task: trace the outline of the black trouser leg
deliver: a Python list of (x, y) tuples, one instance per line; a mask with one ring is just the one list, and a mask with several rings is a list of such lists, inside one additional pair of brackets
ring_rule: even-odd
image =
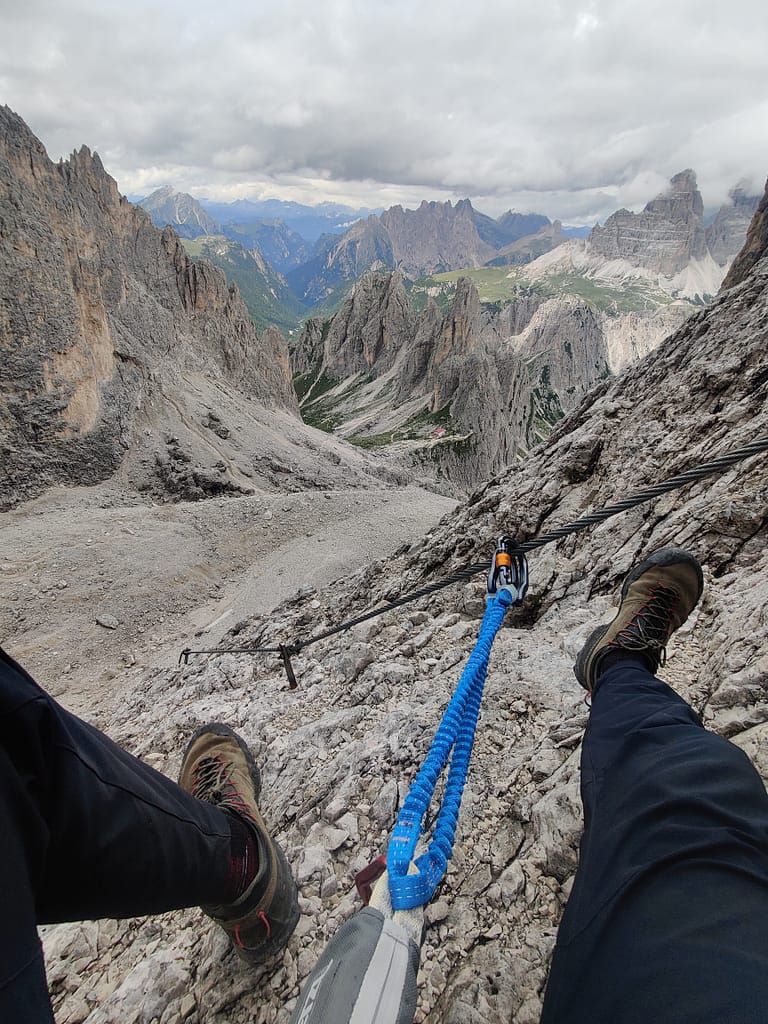
[(128, 917), (197, 905), (224, 903), (228, 885), (231, 835), (227, 814), (190, 796), (170, 780), (122, 750), (101, 733), (62, 708), (0, 650), (0, 827), (0, 888), (3, 912), (0, 916), (0, 1021), (45, 1020), (39, 1013), (21, 1017), (16, 1007), (48, 1005), (36, 924), (101, 917)]
[(36, 916), (30, 863), (23, 836), (32, 836), (38, 832), (41, 822), (25, 791), (25, 784), (5, 751), (0, 749), (0, 867), (2, 874), (0, 881), (0, 1021), (42, 1023), (53, 1020), (49, 1002), (42, 954), (36, 928)]
[(649, 1024), (744, 1024), (768, 1020), (768, 799), (764, 785), (747, 756), (733, 744), (704, 729), (692, 709), (664, 683), (654, 678), (640, 662), (627, 660), (610, 667), (600, 679), (582, 749), (582, 796), (585, 820), (579, 867), (558, 935), (542, 1017), (543, 1024)]

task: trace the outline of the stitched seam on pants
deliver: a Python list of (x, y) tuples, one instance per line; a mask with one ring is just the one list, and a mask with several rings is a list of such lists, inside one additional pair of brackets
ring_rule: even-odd
[[(178, 821), (194, 826), (204, 835), (216, 838), (231, 838), (231, 833), (228, 827), (226, 832), (211, 831), (192, 819), (177, 814), (167, 808), (155, 803), (143, 796), (126, 787), (105, 779), (100, 774), (88, 761), (84, 760), (77, 750), (62, 743), (57, 743), (56, 747), (67, 752), (76, 758), (82, 766), (100, 781), (105, 786), (128, 795), (132, 798), (149, 807)], [(203, 801), (198, 802), (213, 810), (218, 810), (214, 806)], [(191, 800), (196, 798), (187, 793)], [(221, 810), (222, 815), (227, 813)]]
[(37, 961), (38, 957), (42, 957), (42, 951), (39, 945), (38, 939), (38, 945), (28, 960), (11, 975), (4, 979), (0, 978), (0, 991), (7, 988), (11, 984), (32, 965)]

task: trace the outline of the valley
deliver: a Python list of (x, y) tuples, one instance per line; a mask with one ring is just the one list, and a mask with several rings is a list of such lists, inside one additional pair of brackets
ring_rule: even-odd
[(109, 714), (112, 707), (140, 686), (148, 671), (175, 666), (182, 648), (215, 645), (223, 632), (241, 622), (268, 615), (275, 606), (296, 595), (324, 588), (422, 537), (424, 532), (456, 503), (413, 486), (347, 490), (341, 473), (334, 490), (266, 491), (254, 495), (190, 503), (152, 504), (111, 483), (80, 489), (58, 487), (0, 519), (0, 635), (6, 648), (65, 706), (92, 719)]
[[(215, 208), (230, 230), (230, 239), (205, 233), (183, 243), (189, 253), (210, 257), (238, 286), (257, 325), (276, 319), (287, 332), (294, 381), (304, 422), (391, 462), (393, 468), (447, 494), (467, 494), (488, 477), (523, 459), (596, 383), (638, 361), (716, 295), (758, 201), (736, 186), (725, 204), (707, 219), (693, 170), (674, 175), (667, 188), (637, 213), (620, 210), (587, 232), (567, 228), (541, 215), (509, 212), (495, 220), (476, 211), (467, 199), (454, 205), (424, 202), (415, 211), (396, 207), (360, 218), (344, 231), (327, 232), (316, 238), (314, 256), (298, 248), (295, 225), (226, 222), (225, 206)], [(181, 231), (194, 236), (210, 213), (190, 198), (164, 191), (163, 216), (175, 215)], [(256, 243), (259, 229), (269, 230), (270, 246), (283, 230), (282, 275), (270, 270)], [(253, 248), (245, 250), (234, 240), (248, 230)]]

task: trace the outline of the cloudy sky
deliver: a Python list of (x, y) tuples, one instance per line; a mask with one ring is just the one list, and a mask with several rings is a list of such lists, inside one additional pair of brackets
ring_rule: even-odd
[(717, 205), (736, 181), (747, 177), (760, 192), (768, 174), (768, 3), (764, 0), (462, 0), (157, 0), (0, 0), (0, 100), (21, 114), (55, 159), (85, 144), (96, 150), (124, 193), (143, 195), (164, 184), (209, 198), (284, 198), (313, 204), (328, 200), (372, 207), (469, 196), (477, 208), (496, 216), (508, 208), (540, 212), (573, 223), (592, 223), (621, 206), (638, 209), (679, 169), (694, 167), (708, 208)]

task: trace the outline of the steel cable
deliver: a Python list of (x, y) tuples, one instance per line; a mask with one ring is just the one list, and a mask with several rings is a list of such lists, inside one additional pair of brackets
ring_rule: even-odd
[[(712, 474), (721, 472), (744, 459), (768, 450), (768, 436), (751, 442), (733, 451), (676, 475), (663, 482), (643, 489), (628, 497), (537, 537), (522, 543), (513, 550), (517, 553), (526, 553), (563, 539), (655, 498)], [(291, 680), (290, 658), (312, 644), (322, 641), (387, 612), (430, 595), (457, 582), (466, 581), (477, 575), (488, 571), (488, 561), (471, 564), (378, 607), (303, 640), (277, 646), (203, 649), (199, 650), (184, 649), (178, 659), (186, 663), (190, 655), (233, 653), (280, 653)]]

